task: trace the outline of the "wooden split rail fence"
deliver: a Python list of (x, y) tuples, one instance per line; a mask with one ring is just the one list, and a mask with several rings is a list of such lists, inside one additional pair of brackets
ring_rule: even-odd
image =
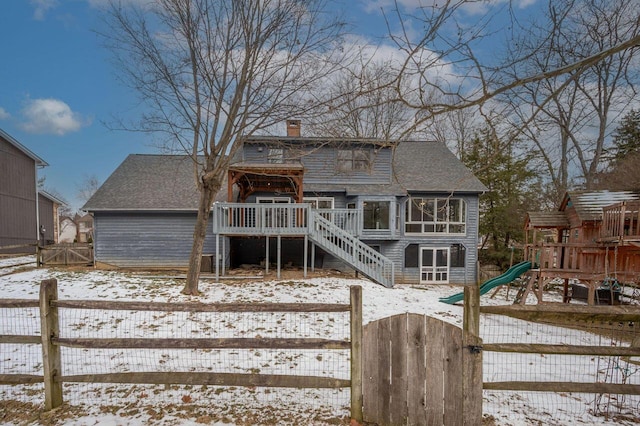
[[(547, 304), (528, 306), (481, 306), (480, 313), (503, 315), (523, 320), (574, 328), (585, 331), (589, 330), (589, 325), (598, 322), (615, 325), (627, 324), (627, 328), (640, 326), (640, 309), (634, 306), (582, 306), (563, 304)], [(519, 354), (540, 354), (617, 357), (640, 357), (640, 338), (636, 337), (629, 346), (549, 344), (537, 343), (485, 343), (482, 351)], [(482, 387), (487, 390), (558, 392), (565, 392), (630, 395), (640, 395), (640, 385), (625, 383), (607, 383), (599, 382), (585, 383), (562, 381), (553, 382), (545, 381), (509, 381), (505, 382), (485, 382)], [(636, 327), (635, 336), (640, 335)]]
[[(482, 342), (477, 336), (477, 314), (465, 316), (465, 330), (440, 320), (417, 314), (403, 314), (377, 320), (362, 327), (362, 290), (360, 286), (350, 287), (350, 304), (248, 303), (210, 304), (196, 303), (151, 303), (147, 302), (58, 300), (57, 281), (53, 279), (41, 282), (39, 300), (0, 300), (0, 309), (40, 307), (41, 336), (0, 335), (0, 344), (42, 344), (43, 375), (0, 374), (0, 385), (14, 384), (45, 383), (45, 409), (50, 410), (63, 404), (63, 383), (185, 384), (190, 385), (283, 387), (306, 388), (350, 388), (351, 418), (362, 424), (363, 420), (383, 426), (404, 424), (475, 425), (482, 423)], [(340, 340), (317, 338), (102, 338), (65, 337), (59, 326), (60, 311), (73, 309), (181, 312), (296, 312), (349, 312), (349, 338)], [(65, 358), (60, 354), (63, 347), (98, 349), (313, 349), (350, 351), (350, 378), (250, 373), (249, 374), (194, 372), (130, 372), (76, 375), (63, 375)]]
[[(351, 388), (351, 417), (362, 422), (362, 290), (360, 286), (351, 286), (349, 304), (251, 303), (208, 304), (198, 303), (159, 303), (137, 302), (58, 300), (57, 281), (51, 278), (41, 283), (39, 300), (0, 300), (0, 308), (40, 308), (41, 336), (0, 335), (0, 344), (41, 344), (43, 356), (43, 376), (19, 374), (0, 374), (0, 384), (17, 384), (44, 383), (45, 393), (45, 409), (50, 410), (63, 404), (63, 383), (126, 383), (234, 386), (290, 387), (299, 388)], [(178, 312), (299, 312), (350, 312), (350, 337), (348, 341), (317, 338), (102, 338), (62, 338), (59, 327), (59, 312), (63, 309), (81, 309)], [(60, 347), (103, 349), (295, 349), (350, 350), (350, 379), (314, 376), (193, 372), (136, 372), (78, 375), (66, 376), (62, 374), (64, 360), (61, 356)]]

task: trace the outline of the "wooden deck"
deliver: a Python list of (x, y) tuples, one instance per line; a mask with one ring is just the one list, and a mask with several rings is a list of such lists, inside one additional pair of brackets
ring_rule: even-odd
[[(312, 241), (312, 249), (316, 245), (335, 257), (345, 262), (355, 269), (376, 282), (387, 287), (392, 287), (394, 282), (394, 265), (392, 261), (357, 238), (362, 232), (362, 218), (361, 211), (356, 209), (313, 209), (310, 204), (300, 203), (215, 203), (212, 210), (213, 214), (212, 224), (213, 232), (216, 236), (216, 252), (220, 252), (218, 236), (277, 236), (279, 248), (281, 236), (301, 236)], [(305, 240), (303, 257), (304, 269), (306, 275), (307, 245)], [(218, 276), (218, 262), (216, 262), (216, 276)], [(280, 248), (276, 257), (280, 260)], [(278, 259), (278, 275), (280, 269)], [(226, 264), (223, 258), (222, 265)]]

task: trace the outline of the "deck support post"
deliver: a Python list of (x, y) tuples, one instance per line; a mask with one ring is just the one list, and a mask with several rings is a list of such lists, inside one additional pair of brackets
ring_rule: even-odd
[(303, 274), (304, 278), (307, 278), (307, 273), (308, 253), (308, 237), (306, 234), (304, 237), (304, 244), (303, 257), (304, 255), (303, 264)]
[(221, 260), (221, 275), (225, 277), (226, 271), (226, 246), (225, 239), (223, 236), (222, 241)]
[(281, 279), (281, 235), (278, 235), (277, 238), (277, 279)]
[(216, 243), (215, 264), (215, 275), (216, 281), (219, 281), (219, 273), (220, 253), (220, 241), (219, 243), (220, 234), (216, 234)]
[(312, 242), (311, 245), (311, 271), (314, 272), (315, 272), (315, 243)]
[(270, 264), (269, 257), (269, 246), (270, 240), (269, 242), (269, 237), (268, 235), (264, 238), (266, 239), (265, 258), (265, 274), (266, 276), (269, 272), (269, 262)]

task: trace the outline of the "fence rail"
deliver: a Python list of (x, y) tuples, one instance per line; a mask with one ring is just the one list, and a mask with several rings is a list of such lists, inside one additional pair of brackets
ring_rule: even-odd
[(52, 266), (57, 265), (61, 266), (76, 265), (92, 265), (94, 261), (94, 256), (93, 245), (89, 244), (83, 244), (75, 243), (73, 244), (59, 244), (48, 246), (38, 247), (37, 251), (38, 265), (45, 265)]
[[(629, 306), (587, 306), (548, 304), (531, 306), (481, 306), (480, 313), (502, 315), (550, 326), (556, 326), (605, 336), (616, 333), (622, 336), (621, 340), (615, 343), (596, 345), (587, 343), (583, 344), (568, 344), (564, 342), (555, 344), (511, 342), (507, 343), (496, 342), (486, 343), (489, 337), (484, 335), (483, 351), (516, 354), (567, 355), (594, 357), (611, 357), (628, 360), (632, 357), (640, 357), (640, 308)], [(490, 390), (549, 392), (565, 392), (630, 395), (640, 395), (640, 383), (611, 383), (596, 381), (591, 383), (572, 381), (547, 381), (512, 380), (508, 381), (483, 382), (483, 389)], [(594, 322), (601, 322), (605, 325), (596, 330), (593, 326)], [(523, 370), (530, 367), (523, 364)], [(625, 326), (620, 332), (620, 325)]]
[[(362, 344), (362, 289), (359, 285), (350, 287), (350, 304), (308, 304), (270, 303), (242, 304), (163, 303), (66, 300), (58, 300), (57, 280), (42, 280), (39, 300), (14, 299), (0, 300), (0, 308), (40, 307), (41, 336), (27, 335), (0, 335), (0, 344), (41, 344), (43, 356), (43, 375), (15, 374), (0, 374), (0, 384), (27, 384), (44, 382), (45, 394), (45, 409), (50, 410), (63, 404), (63, 383), (75, 382), (85, 383), (172, 384), (193, 385), (246, 386), (313, 388), (351, 388), (351, 417), (362, 422), (362, 380), (361, 376)], [(136, 310), (197, 313), (204, 312), (274, 312), (278, 313), (339, 312), (349, 313), (350, 333), (348, 340), (341, 340), (310, 337), (300, 338), (273, 338), (269, 337), (235, 338), (109, 338), (62, 337), (58, 319), (62, 311), (74, 309), (115, 310)], [(310, 349), (335, 350), (350, 350), (350, 379), (321, 376), (247, 373), (182, 372), (178, 371), (164, 372), (158, 371), (63, 375), (63, 365), (65, 361), (60, 352), (62, 347), (75, 348), (106, 349), (277, 349), (301, 350)]]

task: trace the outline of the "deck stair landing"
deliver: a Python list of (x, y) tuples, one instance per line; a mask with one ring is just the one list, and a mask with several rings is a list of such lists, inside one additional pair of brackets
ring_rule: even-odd
[(386, 287), (392, 287), (394, 279), (394, 266), (392, 261), (366, 244), (362, 242), (356, 237), (342, 229), (323, 217), (315, 211), (311, 209), (310, 218), (310, 229), (309, 238), (316, 244), (329, 253), (345, 262), (358, 271), (372, 280)]

